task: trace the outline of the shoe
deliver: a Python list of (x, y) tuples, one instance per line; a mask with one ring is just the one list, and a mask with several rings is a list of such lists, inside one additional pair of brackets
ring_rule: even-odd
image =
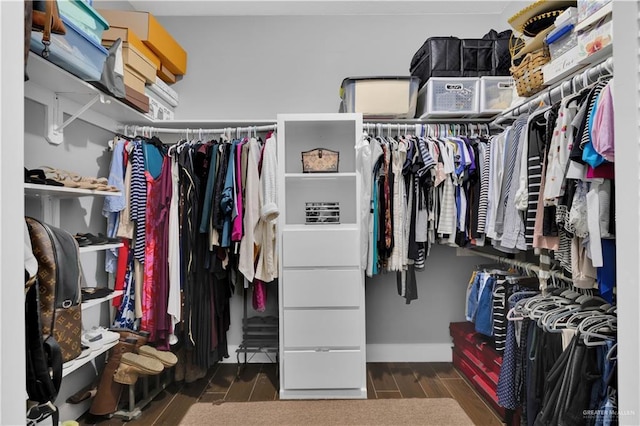
[(134, 353), (138, 353), (139, 348), (147, 343), (150, 333), (146, 331), (134, 331), (129, 329), (123, 328), (109, 328), (110, 331), (118, 334), (120, 340), (133, 339), (136, 341), (135, 346)]
[(124, 353), (119, 366), (112, 379), (117, 383), (131, 385), (136, 383), (139, 375), (156, 375), (162, 372), (164, 368), (163, 364), (157, 359), (132, 353)]
[(188, 351), (186, 359), (185, 373), (184, 377), (185, 383), (191, 383), (206, 376), (207, 370), (199, 366), (193, 362), (194, 355), (193, 351)]
[(130, 340), (128, 341), (123, 339), (110, 350), (106, 365), (102, 372), (98, 386), (96, 395), (93, 399), (89, 412), (90, 414), (99, 416), (112, 414), (116, 411), (120, 400), (122, 385), (114, 381), (113, 377), (116, 370), (119, 367), (121, 358), (124, 354), (134, 351), (136, 340)]
[(172, 367), (177, 364), (178, 359), (175, 354), (169, 351), (160, 351), (151, 346), (145, 345), (139, 348), (139, 354), (145, 356), (152, 358), (157, 359), (162, 363), (164, 367)]

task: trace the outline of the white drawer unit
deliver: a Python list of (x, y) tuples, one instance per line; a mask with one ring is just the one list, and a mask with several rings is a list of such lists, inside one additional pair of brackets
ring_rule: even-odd
[(285, 268), (296, 267), (331, 267), (358, 266), (360, 261), (359, 230), (352, 227), (348, 229), (340, 229), (340, 227), (329, 229), (322, 229), (323, 225), (307, 225), (307, 230), (283, 230), (283, 250), (282, 263)]
[[(362, 114), (290, 114), (278, 116), (278, 203), (283, 206), (278, 221), (278, 245), (280, 257), (279, 284), (279, 325), (280, 399), (366, 398), (366, 335), (364, 298), (364, 272), (361, 265), (360, 230), (360, 200), (361, 176), (355, 165), (355, 146), (362, 132)], [(301, 173), (301, 153), (315, 148), (337, 150), (339, 157), (339, 172)], [(336, 223), (306, 223), (304, 207), (310, 202), (339, 202), (340, 220)]]
[(358, 350), (339, 350), (333, 351), (318, 350), (314, 351), (284, 351), (284, 369), (281, 373), (285, 389), (346, 389), (361, 388), (363, 380), (366, 380), (365, 371), (362, 363), (363, 353)]
[(284, 308), (325, 307), (359, 307), (361, 302), (361, 277), (362, 273), (361, 269), (341, 270), (320, 269), (302, 270), (284, 270), (283, 277), (283, 294)]
[(361, 325), (359, 319), (360, 314), (359, 310), (347, 309), (340, 310), (324, 309), (316, 310), (284, 310), (284, 333), (283, 337), (285, 350), (292, 348), (311, 348), (316, 349), (321, 348), (356, 348), (360, 347)]

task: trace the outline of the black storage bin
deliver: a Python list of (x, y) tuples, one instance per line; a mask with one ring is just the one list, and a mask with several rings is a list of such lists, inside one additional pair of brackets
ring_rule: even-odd
[(477, 77), (481, 76), (494, 75), (493, 57), (494, 45), (494, 40), (476, 39), (462, 39), (461, 45), (462, 47), (462, 76), (467, 77)]
[(410, 68), (411, 75), (421, 79), (420, 87), (431, 77), (457, 77), (461, 76), (462, 65), (461, 64), (461, 40), (456, 37), (430, 37), (425, 42), (413, 57)]
[(511, 57), (509, 49), (509, 43), (512, 31), (508, 30), (499, 33), (492, 29), (480, 39), (462, 39), (455, 37), (429, 37), (412, 58), (410, 69), (411, 75), (421, 78), (420, 87), (424, 85), (430, 77), (468, 77), (491, 76), (510, 76)]

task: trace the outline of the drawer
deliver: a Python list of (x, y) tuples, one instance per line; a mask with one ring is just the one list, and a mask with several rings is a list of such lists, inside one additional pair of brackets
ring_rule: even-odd
[(364, 330), (363, 326), (364, 320), (361, 310), (357, 309), (296, 310), (284, 309), (284, 348), (347, 348), (359, 348), (363, 339)]
[(365, 374), (365, 363), (362, 352), (358, 350), (348, 350), (344, 351), (285, 351), (283, 362), (284, 389), (338, 389), (361, 388), (366, 387)]
[(362, 270), (358, 269), (348, 270), (332, 270), (322, 269), (300, 270), (288, 270), (284, 269), (282, 278), (284, 307), (359, 307), (363, 302), (364, 283)]
[(283, 230), (283, 267), (320, 267), (360, 266), (360, 248), (359, 243), (360, 232), (356, 229), (312, 229), (308, 230)]

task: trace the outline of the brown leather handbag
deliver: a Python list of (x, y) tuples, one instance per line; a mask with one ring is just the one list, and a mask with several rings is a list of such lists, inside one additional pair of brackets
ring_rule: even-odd
[(64, 24), (59, 15), (57, 0), (34, 0), (32, 3), (32, 19), (31, 26), (32, 30), (41, 31), (43, 32), (42, 42), (45, 47), (42, 53), (43, 57), (47, 58), (49, 53), (49, 49), (51, 33), (63, 35), (66, 34), (66, 29)]
[(50, 336), (54, 337), (61, 349), (63, 362), (75, 359), (81, 352), (82, 321), (81, 308), (81, 289), (84, 279), (79, 261), (77, 242), (72, 235), (65, 231), (43, 223), (33, 218), (26, 218), (34, 255), (38, 262), (38, 275), (40, 311), (43, 338)]

